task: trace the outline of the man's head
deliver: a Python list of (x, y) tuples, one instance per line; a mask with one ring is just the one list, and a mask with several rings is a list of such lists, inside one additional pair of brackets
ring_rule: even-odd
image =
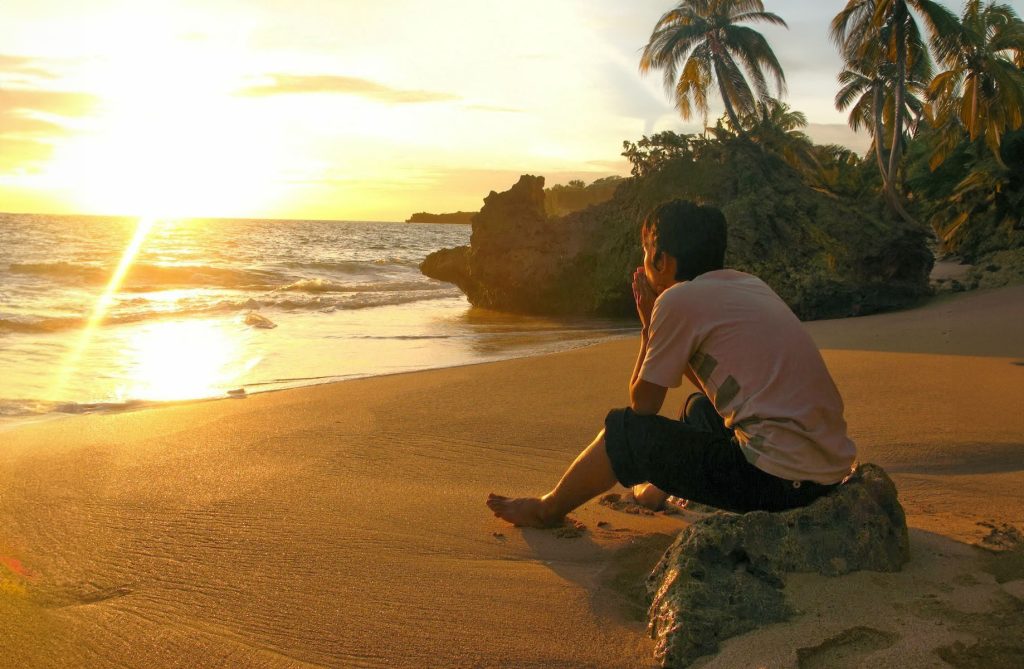
[(667, 280), (681, 281), (690, 280), (703, 273), (723, 268), (727, 236), (725, 219), (721, 211), (715, 207), (699, 205), (685, 200), (673, 200), (657, 207), (643, 220), (642, 237), (645, 254), (644, 265), (648, 280), (656, 291), (660, 292), (658, 284)]

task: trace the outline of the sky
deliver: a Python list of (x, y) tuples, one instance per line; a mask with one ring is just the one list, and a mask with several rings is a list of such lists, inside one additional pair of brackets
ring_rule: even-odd
[[(659, 131), (700, 132), (701, 120), (682, 121), (658, 74), (638, 74), (639, 55), (659, 17), (675, 3), (662, 0), (440, 0), (61, 0), (4, 0), (0, 5), (0, 211), (17, 212), (403, 221), (415, 211), (477, 210), (490, 190), (506, 190), (524, 173), (545, 175), (548, 185), (629, 173), (621, 142)], [(787, 74), (786, 102), (807, 115), (812, 139), (865, 151), (869, 138), (852, 133), (833, 104), (841, 62), (828, 37), (828, 23), (845, 3), (831, 0), (765, 0), (765, 8), (787, 20), (789, 29), (760, 25)], [(710, 123), (722, 112), (713, 102)], [(1009, 2), (1021, 14), (1024, 0)], [(959, 12), (959, 2), (942, 2)]]

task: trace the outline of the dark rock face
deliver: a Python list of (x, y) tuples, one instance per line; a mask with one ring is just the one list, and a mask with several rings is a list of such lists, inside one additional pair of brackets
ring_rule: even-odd
[[(549, 219), (544, 208), (544, 177), (524, 175), (510, 190), (502, 193), (491, 192), (485, 199), (483, 209), (473, 218), (470, 248), (459, 255), (456, 249), (446, 249), (430, 255), (420, 266), (425, 275), (457, 284), (473, 305), (502, 310), (531, 313), (611, 313), (593, 280), (594, 271), (582, 268), (586, 265), (598, 265), (602, 252), (593, 246), (601, 237), (593, 222), (580, 222), (572, 216), (560, 219)], [(616, 290), (626, 283), (627, 272), (614, 282)]]
[(863, 463), (843, 486), (806, 507), (780, 513), (754, 512), (740, 515), (721, 513), (703, 519), (681, 533), (648, 578), (648, 591), (653, 600), (649, 610), (649, 632), (657, 642), (656, 657), (663, 667), (685, 667), (700, 656), (715, 652), (721, 640), (772, 622), (784, 620), (791, 614), (782, 592), (786, 572), (816, 572), (827, 575), (841, 575), (855, 570), (898, 571), (909, 559), (909, 542), (905, 516), (892, 482), (880, 467)]
[(622, 180), (612, 199), (560, 218), (548, 218), (544, 208), (543, 177), (524, 176), (506, 193), (491, 193), (473, 223), (471, 250), (454, 279), (433, 274), (431, 258), (421, 267), (426, 274), (457, 283), (473, 304), (503, 310), (548, 314), (585, 314), (629, 317), (634, 312), (629, 278), (642, 259), (639, 231), (642, 218), (656, 205), (678, 197), (722, 207), (729, 226), (728, 266), (760, 276), (804, 319), (857, 315), (910, 305), (930, 292), (928, 277), (933, 260), (924, 231), (890, 218), (880, 206), (848, 201), (809, 187), (799, 174), (778, 157), (739, 144), (722, 153), (720, 159), (680, 159), (647, 176)]
[(469, 262), (470, 246), (461, 246), (459, 247), (442, 249), (429, 255), (420, 265), (421, 272), (429, 277), (448, 282), (458, 284)]

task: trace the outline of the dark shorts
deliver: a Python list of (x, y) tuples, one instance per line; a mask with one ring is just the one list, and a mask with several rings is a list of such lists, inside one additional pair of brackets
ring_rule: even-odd
[(699, 392), (688, 399), (680, 421), (658, 416), (640, 416), (628, 408), (610, 411), (605, 421), (605, 443), (612, 467), (620, 483), (628, 487), (647, 481), (675, 496), (734, 512), (744, 512), (756, 510), (779, 511), (806, 505), (836, 487), (808, 481), (792, 481), (779, 478), (762, 471), (747, 461), (732, 432), (724, 424), (708, 398)]

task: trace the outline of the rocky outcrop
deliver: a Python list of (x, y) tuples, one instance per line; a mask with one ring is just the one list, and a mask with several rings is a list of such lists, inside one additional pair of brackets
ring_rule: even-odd
[(459, 284), (469, 264), (470, 246), (465, 246), (442, 249), (429, 255), (420, 265), (421, 272), (432, 278), (452, 283)]
[(457, 265), (459, 254), (433, 254), (420, 267), (435, 279), (454, 273), (454, 280), (473, 305), (524, 312), (571, 312), (573, 293), (582, 289), (567, 270), (567, 265), (576, 261), (587, 235), (576, 226), (550, 220), (545, 213), (544, 177), (524, 175), (510, 190), (502, 193), (491, 192), (484, 200), (484, 206), (474, 218), (469, 250), (461, 253), (464, 263), (460, 271)]
[(740, 515), (721, 512), (697, 522), (681, 533), (648, 578), (648, 591), (653, 600), (649, 609), (649, 632), (656, 641), (656, 657), (663, 667), (684, 667), (700, 656), (715, 652), (720, 641), (768, 623), (784, 620), (792, 614), (783, 594), (786, 572), (816, 572), (827, 575), (841, 575), (855, 570), (898, 571), (909, 559), (909, 542), (904, 513), (898, 501), (894, 484), (880, 467), (865, 463), (841, 487), (806, 507), (780, 513), (754, 512)]
[[(454, 253), (449, 248), (430, 255), (421, 265), (421, 270), (430, 277), (457, 283), (472, 304), (493, 309), (532, 313), (563, 314), (626, 314), (622, 286), (628, 286), (629, 266), (638, 244), (634, 238), (629, 249), (615, 254), (606, 247), (606, 239), (617, 245), (623, 236), (620, 225), (606, 225), (599, 219), (591, 219), (577, 214), (551, 220), (545, 212), (544, 177), (524, 175), (510, 190), (500, 193), (492, 191), (485, 199), (480, 213), (473, 220), (469, 251)], [(613, 273), (615, 278), (598, 279), (598, 275)], [(464, 261), (460, 268), (457, 263), (459, 253)]]
[(489, 194), (480, 213), (474, 217), (471, 247), (455, 276), (434, 275), (432, 258), (421, 267), (426, 274), (457, 283), (473, 304), (502, 310), (547, 314), (573, 314), (629, 316), (634, 312), (629, 278), (641, 259), (639, 228), (642, 217), (656, 205), (674, 198), (686, 198), (722, 207), (729, 225), (728, 266), (756, 274), (772, 286), (801, 318), (810, 319), (864, 314), (910, 305), (929, 293), (928, 277), (933, 261), (925, 233), (887, 215), (880, 204), (854, 202), (813, 188), (780, 157), (737, 143), (713, 158), (681, 158), (646, 176), (624, 179), (610, 200), (557, 219), (546, 216), (542, 177), (524, 175), (509, 191)]

